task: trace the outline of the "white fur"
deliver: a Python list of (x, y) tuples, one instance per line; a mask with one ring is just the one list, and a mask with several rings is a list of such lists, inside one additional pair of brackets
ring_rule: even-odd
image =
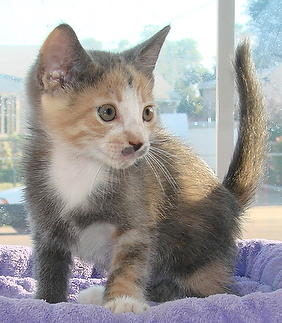
[(95, 223), (79, 233), (79, 240), (73, 250), (73, 254), (78, 256), (85, 261), (92, 263), (95, 263), (95, 266), (101, 269), (109, 270), (109, 267), (112, 256), (112, 252), (113, 246), (112, 236), (115, 232), (115, 228), (113, 225), (105, 223), (99, 224)]
[(128, 312), (132, 312), (136, 314), (141, 314), (149, 308), (149, 306), (146, 302), (138, 300), (132, 297), (127, 296), (123, 296), (115, 299), (106, 303), (104, 307), (109, 309), (114, 313), (116, 314)]
[(87, 289), (80, 292), (77, 299), (78, 303), (83, 304), (87, 304), (102, 305), (103, 303), (104, 286), (92, 286), (91, 287)]
[[(128, 296), (123, 296), (115, 299), (104, 304), (104, 307), (110, 309), (113, 313), (118, 314), (128, 312), (132, 312), (136, 314), (141, 314), (149, 308), (149, 306), (146, 302), (138, 300), (132, 297)], [(91, 286), (91, 287), (79, 293), (77, 301), (81, 304), (86, 304), (103, 305), (103, 301), (104, 287), (102, 286)]]
[(87, 197), (88, 197), (92, 190), (98, 186), (106, 180), (105, 172), (100, 163), (92, 159), (85, 157), (63, 148), (59, 144), (55, 146), (52, 158), (50, 178), (51, 176), (51, 182), (55, 184), (55, 188), (64, 200), (68, 208), (72, 208), (83, 203)]

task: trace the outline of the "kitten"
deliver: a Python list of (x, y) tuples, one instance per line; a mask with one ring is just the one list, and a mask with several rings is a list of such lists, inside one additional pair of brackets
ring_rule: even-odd
[(30, 104), (29, 129), (23, 155), (26, 203), (29, 211), (34, 247), (36, 277), (38, 281), (36, 296), (51, 303), (67, 301), (69, 275), (73, 254), (108, 271), (108, 278), (105, 288), (91, 288), (81, 293), (79, 301), (85, 303), (102, 304), (116, 313), (129, 311), (141, 313), (148, 308), (148, 301), (163, 302), (181, 297), (197, 296), (204, 297), (212, 294), (230, 292), (231, 277), (236, 256), (236, 239), (240, 232), (240, 218), (252, 199), (259, 181), (265, 157), (265, 146), (267, 138), (262, 99), (257, 81), (254, 75), (248, 44), (244, 43), (238, 47), (235, 62), (240, 100), (240, 117), (239, 138), (229, 170), (222, 184), (204, 162), (179, 140), (169, 134), (159, 125), (153, 95), (153, 72), (161, 47), (171, 27), (166, 27), (148, 40), (134, 48), (118, 54), (99, 51), (84, 51), (73, 30), (67, 24), (61, 24), (49, 35), (42, 47), (28, 78), (27, 89)]

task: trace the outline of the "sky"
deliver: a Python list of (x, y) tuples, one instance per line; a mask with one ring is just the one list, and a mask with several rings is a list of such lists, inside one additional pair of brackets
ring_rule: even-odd
[[(170, 23), (172, 27), (168, 40), (179, 40), (185, 38), (194, 38), (198, 43), (199, 49), (207, 65), (212, 64), (216, 48), (216, 34), (217, 0), (173, 0), (169, 2), (161, 0), (89, 0), (0, 0), (0, 10), (1, 14), (0, 25), (1, 34), (0, 39), (0, 45), (40, 45), (51, 31), (61, 22), (66, 22), (72, 26), (80, 39), (87, 38), (95, 38), (103, 43), (105, 49), (115, 48), (120, 39), (127, 39), (133, 44), (138, 42), (140, 34), (143, 30), (145, 25), (156, 25), (160, 28)], [(243, 22), (245, 18), (243, 14), (245, 0), (236, 0), (236, 19)]]

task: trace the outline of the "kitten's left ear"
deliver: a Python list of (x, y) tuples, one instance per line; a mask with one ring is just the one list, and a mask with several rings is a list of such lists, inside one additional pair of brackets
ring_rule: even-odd
[(90, 57), (82, 47), (73, 29), (68, 24), (61, 24), (50, 33), (43, 45), (39, 54), (38, 69), (38, 77), (41, 84), (43, 84), (45, 91), (52, 95), (59, 92), (68, 85), (72, 85), (74, 82), (77, 75), (85, 70), (91, 61)]
[(169, 33), (171, 27), (168, 25), (161, 30), (153, 36), (144, 42), (129, 50), (124, 52), (123, 54), (127, 62), (131, 62), (139, 70), (140, 70), (150, 77), (152, 74), (156, 64), (160, 51), (168, 33)]

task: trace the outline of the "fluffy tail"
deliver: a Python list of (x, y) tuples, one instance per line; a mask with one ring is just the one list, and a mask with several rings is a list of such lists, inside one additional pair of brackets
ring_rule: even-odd
[(251, 203), (261, 179), (264, 168), (267, 151), (267, 123), (264, 108), (264, 101), (261, 92), (259, 82), (256, 75), (251, 55), (250, 46), (246, 40), (237, 47), (234, 64), (237, 80), (237, 84), (239, 96), (239, 127), (238, 138), (234, 153), (227, 173), (223, 181), (223, 185), (234, 194), (245, 208)]

